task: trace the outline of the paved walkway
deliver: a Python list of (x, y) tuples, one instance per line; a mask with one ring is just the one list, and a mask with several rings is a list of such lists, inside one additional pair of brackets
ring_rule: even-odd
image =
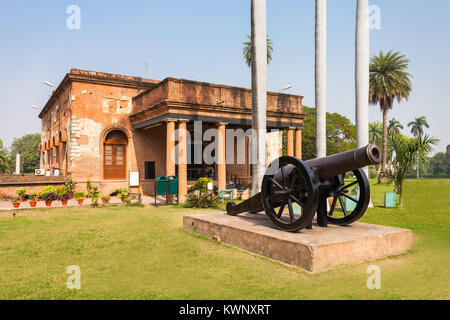
[[(15, 209), (10, 201), (0, 201), (0, 211), (11, 211), (26, 210), (44, 208), (48, 208), (44, 201), (39, 201), (36, 206), (36, 208), (31, 208), (29, 201), (24, 201), (26, 202), (21, 203), (19, 208)], [(82, 206), (74, 199), (68, 201), (67, 207), (89, 207), (91, 204), (91, 199), (85, 199)], [(155, 198), (150, 196), (144, 196), (142, 199), (143, 204), (147, 206), (155, 206)], [(120, 199), (116, 197), (112, 197), (110, 201), (109, 205), (113, 206), (114, 205), (123, 205)], [(61, 208), (63, 207), (60, 201), (53, 201), (51, 208)], [(166, 203), (164, 197), (158, 197), (157, 205), (165, 205)], [(103, 204), (100, 198), (99, 205), (103, 205)]]

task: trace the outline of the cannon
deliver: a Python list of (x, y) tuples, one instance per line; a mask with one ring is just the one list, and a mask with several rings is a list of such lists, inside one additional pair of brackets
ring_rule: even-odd
[[(370, 186), (367, 176), (362, 168), (380, 163), (381, 153), (378, 147), (372, 143), (366, 147), (322, 158), (305, 161), (292, 157), (286, 156), (276, 159), (268, 168), (263, 179), (260, 193), (239, 204), (233, 202), (227, 203), (227, 213), (233, 216), (247, 212), (255, 214), (264, 211), (277, 228), (290, 232), (295, 232), (306, 228), (311, 230), (313, 219), (317, 212), (317, 224), (322, 227), (327, 227), (329, 223), (342, 226), (348, 225), (361, 219), (367, 210), (370, 200)], [(343, 179), (350, 174), (349, 180)]]

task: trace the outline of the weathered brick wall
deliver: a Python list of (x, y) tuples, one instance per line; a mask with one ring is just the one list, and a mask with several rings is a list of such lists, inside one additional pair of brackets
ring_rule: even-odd
[(135, 170), (137, 166), (134, 154), (134, 143), (128, 116), (132, 113), (132, 97), (139, 94), (140, 90), (136, 89), (97, 84), (74, 82), (72, 85), (72, 94), (74, 98), (72, 102), (72, 113), (70, 133), (71, 149), (70, 148), (71, 170), (72, 177), (77, 181), (89, 179), (99, 182), (103, 180), (103, 144), (106, 133), (110, 130), (117, 129), (121, 130), (128, 136), (129, 140), (127, 151), (127, 164), (129, 170)]

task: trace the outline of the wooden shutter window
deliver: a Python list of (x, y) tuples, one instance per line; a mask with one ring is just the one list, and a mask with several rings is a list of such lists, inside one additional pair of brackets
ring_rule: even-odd
[(126, 171), (126, 152), (127, 140), (126, 135), (119, 131), (113, 131), (107, 135), (104, 145), (104, 179), (109, 180), (124, 180), (127, 178)]

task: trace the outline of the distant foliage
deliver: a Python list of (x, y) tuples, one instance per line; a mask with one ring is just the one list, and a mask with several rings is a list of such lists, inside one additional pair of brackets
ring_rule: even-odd
[(5, 148), (1, 139), (0, 140), (0, 174), (4, 174), (8, 172), (9, 167), (8, 154), (6, 147)]
[(450, 157), (446, 153), (440, 152), (430, 159), (430, 162), (428, 168), (428, 174), (430, 174), (436, 176), (450, 176)]
[(16, 154), (21, 154), (21, 173), (34, 173), (35, 169), (40, 168), (40, 152), (39, 148), (41, 141), (41, 134), (30, 134), (24, 136), (20, 138), (15, 138), (12, 144), (11, 149), (9, 155), (9, 165), (10, 171), (15, 169)]
[[(350, 150), (356, 148), (356, 129), (349, 119), (337, 113), (327, 113), (327, 154), (330, 155)], [(304, 113), (308, 115), (303, 124), (303, 128), (302, 132), (303, 136), (302, 140), (303, 152), (303, 158), (306, 160), (312, 159), (316, 157), (315, 146), (315, 130), (316, 124), (315, 109), (313, 108), (303, 106)], [(283, 136), (284, 143), (283, 154), (287, 153), (286, 147), (287, 143), (286, 144), (287, 138), (285, 133)]]

